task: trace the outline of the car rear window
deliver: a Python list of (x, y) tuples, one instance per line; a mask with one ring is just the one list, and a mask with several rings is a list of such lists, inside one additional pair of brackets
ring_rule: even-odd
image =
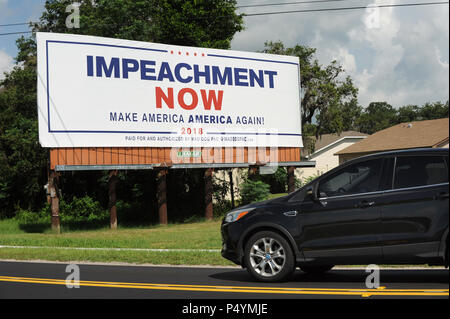
[(447, 167), (443, 156), (406, 156), (402, 157), (397, 157), (394, 179), (394, 189), (422, 186), (430, 185), (448, 182), (448, 176)]

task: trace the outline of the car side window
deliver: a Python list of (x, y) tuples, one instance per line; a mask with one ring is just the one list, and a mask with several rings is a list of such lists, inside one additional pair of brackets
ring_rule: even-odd
[(397, 157), (395, 169), (394, 182), (394, 189), (422, 186), (430, 185), (448, 182), (448, 173), (444, 157), (440, 156), (404, 156), (402, 157)]
[(319, 185), (319, 191), (320, 197), (327, 197), (362, 193), (378, 191), (379, 189), (380, 179), (382, 164), (382, 159), (375, 159), (349, 165), (322, 180)]

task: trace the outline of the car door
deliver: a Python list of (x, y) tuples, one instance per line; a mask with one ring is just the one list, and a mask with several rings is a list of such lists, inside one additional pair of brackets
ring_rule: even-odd
[(383, 198), (382, 213), (382, 229), (381, 240), (384, 263), (390, 263), (423, 262), (437, 257), (441, 238), (448, 225), (448, 196), (449, 190), (447, 165), (444, 156), (403, 155), (396, 157), (392, 189), (385, 192)]
[(379, 247), (380, 211), (378, 200), (381, 194), (380, 185), (384, 159), (371, 159), (347, 165), (322, 177), (318, 182), (318, 200), (306, 200), (300, 205), (298, 217), (299, 232), (298, 245), (307, 261), (314, 261), (331, 264), (339, 263), (377, 262), (382, 258), (381, 248)]

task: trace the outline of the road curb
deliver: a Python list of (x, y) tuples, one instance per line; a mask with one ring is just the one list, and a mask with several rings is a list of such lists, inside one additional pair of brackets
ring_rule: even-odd
[[(117, 262), (100, 262), (78, 261), (64, 261), (38, 260), (26, 260), (4, 259), (0, 259), (0, 262), (8, 262), (31, 263), (58, 264), (70, 264), (87, 265), (110, 266), (125, 266), (146, 267), (187, 268), (211, 268), (234, 269), (243, 269), (239, 266), (213, 265), (182, 265), (160, 264), (151, 264), (147, 263), (139, 264), (135, 263)], [(394, 267), (388, 266), (379, 266), (381, 270), (397, 270), (401, 271), (416, 270), (444, 270), (447, 268), (436, 266), (432, 266), (427, 267), (415, 266)], [(336, 266), (331, 270), (366, 270), (366, 267), (362, 266)]]

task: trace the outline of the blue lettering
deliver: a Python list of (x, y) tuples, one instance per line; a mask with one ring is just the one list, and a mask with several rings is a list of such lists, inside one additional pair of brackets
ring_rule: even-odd
[(212, 70), (213, 84), (217, 84), (220, 82), (221, 85), (226, 85), (226, 81), (229, 86), (233, 85), (232, 80), (232, 69), (229, 67), (225, 67), (224, 72), (222, 75), (220, 69), (218, 66), (212, 66)]
[(106, 62), (104, 57), (96, 57), (96, 65), (97, 77), (102, 77), (103, 75), (103, 70), (107, 78), (111, 77), (111, 76), (114, 71), (114, 78), (120, 78), (120, 59), (118, 58), (112, 58), (109, 67), (108, 66)]
[(273, 77), (278, 74), (277, 73), (276, 71), (265, 71), (263, 72), (269, 76), (269, 86), (270, 88), (274, 88), (274, 84)]
[(131, 59), (123, 59), (122, 61), (123, 77), (124, 79), (128, 79), (129, 72), (137, 72), (139, 69), (139, 63), (137, 60)]
[(206, 65), (205, 68), (205, 70), (203, 72), (199, 70), (199, 66), (198, 65), (194, 65), (194, 79), (195, 83), (200, 83), (200, 77), (204, 77), (205, 79), (205, 84), (210, 84), (210, 67)]
[(147, 74), (149, 73), (155, 73), (155, 69), (154, 68), (150, 68), (149, 66), (153, 66), (155, 65), (155, 61), (153, 61), (141, 60), (140, 64), (141, 72), (141, 79), (146, 80), (156, 80), (156, 76), (153, 76)]
[(169, 79), (170, 82), (174, 82), (175, 81), (171, 70), (169, 64), (166, 62), (162, 62), (160, 70), (158, 77), (158, 81), (162, 81), (166, 78)]
[(248, 86), (248, 83), (246, 82), (241, 82), (241, 80), (247, 80), (248, 76), (240, 73), (247, 73), (248, 71), (248, 69), (239, 68), (235, 68), (234, 70), (235, 80), (235, 85), (240, 86)]
[(259, 70), (258, 72), (258, 76), (256, 73), (253, 69), (250, 69), (249, 72), (250, 86), (253, 87), (255, 86), (255, 82), (254, 84), (255, 80), (262, 89), (264, 86), (264, 74), (262, 70)]
[(94, 76), (93, 65), (93, 56), (87, 56), (87, 75), (91, 77)]
[(259, 70), (243, 68), (223, 67), (206, 65), (202, 66), (185, 63), (179, 63), (172, 69), (168, 62), (162, 62), (158, 67), (156, 61), (130, 59), (113, 57), (110, 61), (106, 61), (105, 57), (86, 55), (86, 69), (88, 77), (95, 77), (119, 78), (128, 79), (131, 73), (139, 72), (141, 80), (160, 81), (168, 80), (170, 82), (207, 84), (236, 86), (247, 87), (259, 87), (263, 88), (268, 84), (269, 88), (274, 88), (275, 82), (275, 78), (278, 74), (277, 71), (263, 70)]
[(181, 74), (181, 68), (184, 68), (188, 70), (190, 70), (193, 68), (188, 64), (184, 63), (180, 63), (176, 65), (175, 70), (175, 76), (178, 81), (182, 83), (189, 83), (193, 80), (192, 76), (189, 76), (185, 78), (182, 78), (180, 72)]

